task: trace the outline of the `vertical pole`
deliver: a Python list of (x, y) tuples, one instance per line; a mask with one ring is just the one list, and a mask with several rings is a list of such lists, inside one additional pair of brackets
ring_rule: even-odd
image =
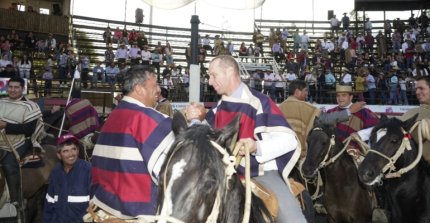
[(191, 26), (191, 54), (190, 75), (189, 97), (189, 102), (199, 102), (200, 100), (200, 69), (198, 63), (198, 37), (199, 39), (198, 32), (199, 28), (198, 27), (200, 22), (199, 19), (198, 15), (192, 15), (191, 22), (190, 20)]

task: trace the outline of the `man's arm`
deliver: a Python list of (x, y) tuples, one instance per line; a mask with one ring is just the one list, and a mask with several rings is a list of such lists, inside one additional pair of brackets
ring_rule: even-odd
[(350, 108), (340, 111), (329, 113), (321, 112), (319, 117), (319, 121), (324, 124), (334, 124), (348, 120), (350, 115), (362, 109), (366, 104), (367, 103), (361, 101), (359, 102), (353, 103), (350, 107)]
[(23, 134), (27, 137), (31, 136), (34, 132), (35, 131), (38, 119), (36, 119), (27, 123), (21, 124), (16, 124), (8, 123), (4, 121), (0, 120), (0, 129), (5, 129), (7, 135), (8, 134)]

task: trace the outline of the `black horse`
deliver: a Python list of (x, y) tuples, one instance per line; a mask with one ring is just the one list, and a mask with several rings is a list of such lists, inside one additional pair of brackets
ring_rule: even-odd
[(302, 170), (304, 177), (313, 179), (317, 174), (321, 170), (322, 179), (324, 184), (322, 201), (327, 211), (327, 218), (329, 222), (345, 222), (366, 223), (371, 222), (372, 214), (372, 208), (369, 193), (364, 185), (360, 183), (357, 174), (357, 169), (351, 156), (344, 152), (341, 153), (337, 160), (330, 164), (324, 165), (324, 162), (340, 153), (344, 146), (335, 137), (335, 125), (326, 125), (320, 124), (317, 120), (314, 128), (309, 134), (307, 139), (308, 147), (307, 155), (302, 166)]
[[(380, 122), (372, 131), (370, 140), (371, 144), (371, 148), (359, 168), (359, 177), (362, 182), (368, 185), (375, 185), (383, 183), (384, 188), (387, 192), (388, 212), (391, 213), (391, 222), (395, 223), (406, 222), (412, 222), (419, 223), (430, 222), (430, 181), (428, 173), (429, 167), (427, 163), (419, 156), (417, 145), (409, 133), (416, 120), (415, 116), (404, 122), (394, 118), (389, 118), (382, 116)], [(418, 157), (420, 160), (414, 168), (398, 177), (391, 178), (387, 178), (393, 171), (397, 171), (410, 165)], [(396, 159), (395, 155), (397, 152), (400, 156)]]
[[(206, 222), (207, 218), (211, 213), (217, 217), (217, 222), (242, 222), (245, 204), (245, 190), (239, 178), (236, 174), (232, 175), (231, 179), (226, 179), (225, 163), (221, 160), (223, 156), (215, 149), (213, 143), (216, 143), (230, 153), (231, 146), (236, 140), (236, 133), (239, 126), (239, 117), (235, 118), (232, 122), (221, 131), (214, 130), (206, 125), (194, 125), (188, 128), (186, 122), (181, 113), (177, 112), (174, 116), (173, 123), (173, 129), (176, 135), (176, 140), (167, 155), (166, 161), (161, 168), (159, 184), (160, 191), (158, 211), (162, 215), (167, 215), (188, 223)], [(273, 222), (269, 214), (262, 201), (252, 195), (251, 212), (249, 222)], [(218, 196), (219, 208), (213, 206)]]

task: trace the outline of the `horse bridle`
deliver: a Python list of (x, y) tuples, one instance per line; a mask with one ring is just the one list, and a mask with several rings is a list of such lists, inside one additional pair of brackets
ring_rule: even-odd
[[(345, 149), (342, 150), (337, 154), (331, 158), (329, 158), (329, 155), (332, 149), (335, 145), (335, 136), (333, 133), (330, 137), (330, 142), (329, 147), (323, 159), (319, 165), (317, 169), (318, 170), (319, 170), (327, 166), (337, 160), (338, 157), (343, 153)], [(326, 134), (322, 128), (318, 127), (317, 127), (312, 130), (313, 131), (321, 131), (325, 133)]]
[[(401, 144), (394, 155), (390, 157), (376, 150), (369, 148), (366, 153), (373, 153), (389, 161), (382, 169), (381, 172), (385, 178), (392, 178), (399, 177), (403, 174), (409, 171), (416, 166), (421, 158), (422, 154), (422, 137), (421, 130), (422, 126), (421, 126), (420, 122), (416, 122), (410, 129), (409, 132), (405, 131), (402, 127), (401, 129), (403, 136)], [(410, 151), (412, 148), (410, 139), (412, 139), (411, 131), (418, 127), (418, 153), (416, 159), (412, 163), (405, 167), (397, 171), (396, 170), (395, 164), (401, 155), (406, 151)], [(377, 131), (382, 131), (387, 129), (380, 129)]]
[[(226, 149), (220, 146), (216, 141), (210, 140), (211, 145), (222, 155), (222, 161), (225, 167), (225, 177), (224, 181), (225, 185), (225, 188), (228, 188), (228, 183), (232, 176), (236, 173), (235, 166), (236, 157), (231, 155), (227, 153)], [(219, 208), (221, 204), (221, 197), (222, 187), (219, 187), (217, 191), (217, 195), (211, 212), (206, 221), (206, 223), (213, 223), (217, 222), (217, 220), (219, 213)], [(247, 187), (246, 191), (247, 195), (245, 203), (245, 212), (243, 222), (248, 222), (249, 218), (249, 211), (250, 205), (247, 205), (247, 203), (250, 203), (250, 195), (251, 191)], [(167, 170), (164, 173), (164, 187), (163, 189), (165, 195), (166, 193), (166, 188)], [(166, 169), (168, 167), (170, 162), (173, 155), (177, 150), (175, 150), (168, 160), (166, 165)], [(247, 152), (248, 155), (246, 159), (249, 165), (249, 152)], [(247, 171), (246, 175), (249, 175), (249, 170)], [(182, 144), (182, 142), (179, 142), (178, 145)], [(249, 176), (244, 177), (249, 179)], [(249, 198), (247, 197), (249, 192)]]

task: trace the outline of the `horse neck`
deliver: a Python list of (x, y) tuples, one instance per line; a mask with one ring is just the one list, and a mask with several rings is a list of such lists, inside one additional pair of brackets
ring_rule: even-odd
[[(339, 185), (341, 188), (345, 185), (336, 183), (340, 180), (356, 181), (358, 184), (357, 172), (357, 168), (351, 156), (344, 151), (334, 162), (324, 168), (323, 167), (325, 178), (325, 184), (329, 184), (333, 183), (335, 185)], [(337, 142), (333, 150), (329, 155), (330, 158), (338, 154), (343, 148), (343, 144)]]

